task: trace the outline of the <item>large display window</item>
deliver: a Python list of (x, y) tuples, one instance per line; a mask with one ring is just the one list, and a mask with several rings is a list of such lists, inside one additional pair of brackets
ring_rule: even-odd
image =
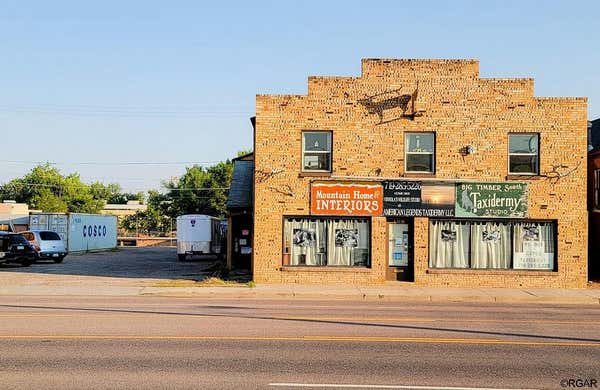
[(436, 268), (542, 270), (552, 271), (556, 269), (556, 223), (552, 221), (491, 221), (479, 220), (475, 221), (455, 220), (430, 220), (429, 239), (429, 267)]
[(303, 218), (284, 218), (283, 259), (284, 265), (297, 266), (345, 266), (370, 267), (370, 227), (369, 220), (365, 218)]

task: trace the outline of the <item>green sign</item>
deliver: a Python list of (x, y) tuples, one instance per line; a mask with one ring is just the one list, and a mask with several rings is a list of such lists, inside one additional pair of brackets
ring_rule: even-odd
[(527, 194), (527, 185), (523, 183), (503, 183), (456, 183), (456, 196), (455, 213), (456, 217), (495, 217), (518, 218), (526, 218), (528, 209)]

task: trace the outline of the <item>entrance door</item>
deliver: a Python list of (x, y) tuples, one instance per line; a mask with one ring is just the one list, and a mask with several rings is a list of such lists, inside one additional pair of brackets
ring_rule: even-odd
[(388, 265), (386, 273), (387, 280), (414, 281), (414, 274), (413, 249), (412, 224), (407, 221), (393, 221), (388, 224)]

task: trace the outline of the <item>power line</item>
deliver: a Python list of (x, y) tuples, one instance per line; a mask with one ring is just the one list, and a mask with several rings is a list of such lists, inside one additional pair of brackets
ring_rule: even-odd
[(172, 107), (166, 106), (103, 106), (81, 105), (54, 105), (50, 104), (42, 105), (0, 105), (0, 112), (12, 113), (33, 114), (67, 115), (76, 116), (105, 116), (128, 117), (193, 116), (249, 116), (254, 111), (253, 107), (231, 106), (236, 108), (235, 110), (229, 109), (215, 109), (214, 107), (200, 106), (190, 106), (192, 108), (182, 109), (183, 106)]
[(106, 162), (61, 162), (39, 161), (30, 161), (8, 160), (0, 160), (0, 162), (6, 163), (21, 164), (34, 164), (39, 165), (39, 164), (62, 165), (60, 166), (69, 165), (195, 165), (201, 165), (216, 164), (224, 161), (177, 161), (161, 162), (139, 161)]
[[(27, 183), (23, 182), (13, 183), (10, 182), (0, 186), (9, 186), (16, 187), (20, 186), (25, 187), (37, 187), (60, 188), (65, 188), (69, 186), (65, 184), (57, 184), (35, 183)], [(177, 188), (171, 188), (164, 186), (161, 188), (171, 191), (185, 191), (189, 190), (192, 191), (200, 191), (223, 190), (229, 190), (231, 187), (199, 187)], [(82, 184), (82, 186), (88, 186), (90, 185)]]

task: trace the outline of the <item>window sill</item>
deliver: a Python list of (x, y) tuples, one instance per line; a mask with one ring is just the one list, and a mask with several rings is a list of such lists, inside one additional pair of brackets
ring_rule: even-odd
[(405, 172), (402, 176), (402, 177), (413, 178), (428, 178), (435, 177), (435, 173), (417, 172)]
[(305, 171), (302, 172), (300, 172), (298, 176), (299, 178), (306, 177), (331, 177), (333, 173), (326, 171), (304, 172)]
[(289, 272), (352, 272), (367, 273), (371, 272), (371, 268), (364, 267), (334, 266), (283, 266), (279, 269), (282, 271)]
[(518, 175), (520, 174), (510, 174), (506, 176), (506, 180), (521, 180), (519, 181), (526, 180), (539, 180), (543, 178), (541, 175), (537, 174), (533, 174), (529, 175), (525, 174)]
[(554, 276), (558, 276), (558, 271), (534, 270), (524, 270), (502, 269), (436, 269), (428, 268), (426, 271), (427, 274), (472, 274), (474, 273), (486, 275), (495, 275), (528, 276), (537, 276), (541, 277)]

